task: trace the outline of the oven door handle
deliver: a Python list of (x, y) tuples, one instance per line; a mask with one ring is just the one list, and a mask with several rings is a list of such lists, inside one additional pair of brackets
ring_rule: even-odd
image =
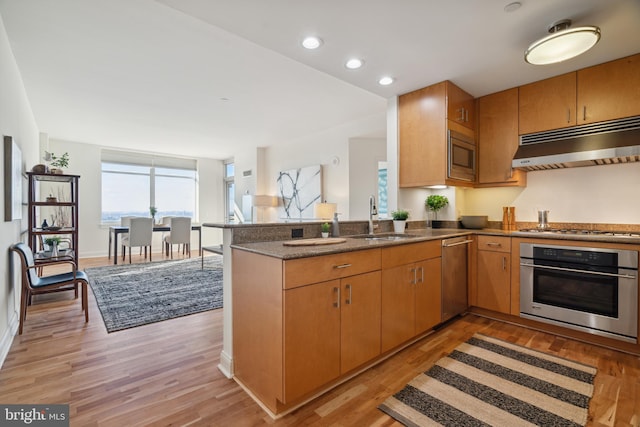
[(585, 270), (567, 268), (561, 267), (547, 266), (535, 264), (521, 263), (520, 264), (521, 266), (552, 270), (565, 271), (570, 272), (590, 274), (604, 276), (621, 278), (628, 279), (634, 279), (637, 277), (633, 275), (623, 274), (619, 274), (600, 272)]

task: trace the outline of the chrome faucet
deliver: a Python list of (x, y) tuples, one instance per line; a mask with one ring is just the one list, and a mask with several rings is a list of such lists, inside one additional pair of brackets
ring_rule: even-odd
[(373, 234), (374, 232), (373, 216), (377, 214), (377, 210), (375, 202), (375, 196), (371, 195), (369, 199), (369, 219), (368, 230), (368, 234)]

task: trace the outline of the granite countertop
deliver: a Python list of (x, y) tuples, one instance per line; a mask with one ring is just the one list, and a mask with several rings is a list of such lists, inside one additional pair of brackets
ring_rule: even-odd
[[(584, 235), (549, 233), (537, 233), (514, 231), (506, 231), (495, 229), (472, 230), (468, 229), (409, 229), (406, 233), (406, 237), (395, 240), (375, 239), (369, 239), (356, 236), (339, 236), (347, 240), (342, 243), (325, 245), (303, 246), (285, 246), (282, 240), (250, 243), (232, 244), (230, 247), (282, 259), (292, 259), (379, 248), (426, 241), (443, 239), (474, 234), (513, 237), (519, 237), (564, 240), (601, 242), (631, 244), (640, 245), (640, 238), (620, 236)], [(394, 233), (382, 233), (388, 235)]]

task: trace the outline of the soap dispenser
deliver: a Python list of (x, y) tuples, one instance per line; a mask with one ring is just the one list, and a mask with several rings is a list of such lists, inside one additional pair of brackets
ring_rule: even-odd
[(334, 215), (332, 222), (332, 237), (339, 237), (340, 234), (339, 227), (338, 217), (339, 213), (335, 212)]

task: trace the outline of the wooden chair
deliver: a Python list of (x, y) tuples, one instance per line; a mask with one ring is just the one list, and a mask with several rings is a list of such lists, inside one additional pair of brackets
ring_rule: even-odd
[(165, 246), (165, 252), (168, 256), (170, 251), (171, 255), (171, 259), (173, 254), (173, 244), (183, 245), (183, 255), (187, 250), (189, 258), (191, 254), (190, 248), (191, 234), (191, 217), (171, 217), (170, 227), (171, 229), (168, 235), (164, 237), (163, 241)]
[[(88, 301), (88, 296), (87, 292), (88, 278), (85, 272), (81, 271), (77, 271), (77, 265), (72, 261), (59, 261), (35, 265), (33, 254), (29, 246), (24, 243), (13, 244), (10, 249), (18, 254), (21, 260), (22, 276), (22, 290), (20, 306), (20, 313), (19, 334), (23, 333), (23, 325), (26, 318), (27, 307), (31, 302), (31, 296), (66, 289), (70, 290), (77, 289), (78, 284), (81, 284), (82, 290), (82, 309), (85, 313), (85, 321), (89, 322)], [(38, 276), (36, 271), (39, 267), (49, 265), (59, 265), (65, 263), (72, 265), (72, 271), (48, 276)]]
[(149, 260), (152, 261), (151, 248), (152, 244), (153, 222), (153, 218), (138, 217), (130, 218), (129, 233), (122, 239), (123, 249), (123, 260), (126, 253), (126, 247), (129, 247), (129, 263), (131, 263), (131, 247), (144, 247), (145, 260), (147, 256), (147, 248), (149, 248)]

